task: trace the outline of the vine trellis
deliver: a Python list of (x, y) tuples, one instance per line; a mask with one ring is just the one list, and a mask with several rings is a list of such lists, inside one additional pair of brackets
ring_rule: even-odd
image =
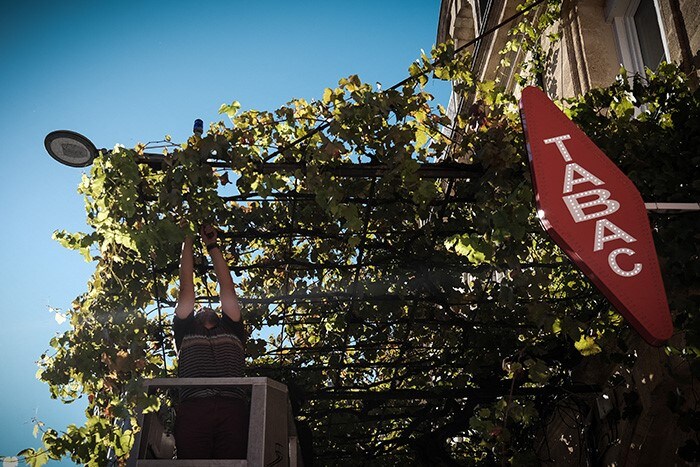
[[(495, 233), (491, 213), (496, 192), (494, 169), (525, 173), (523, 160), (504, 161), (501, 167), (478, 160), (479, 151), (489, 151), (497, 158), (500, 151), (489, 138), (499, 138), (494, 128), (485, 141), (463, 139), (461, 162), (442, 159), (442, 149), (449, 143), (432, 124), (420, 125), (420, 116), (382, 119), (369, 151), (364, 144), (342, 142), (332, 130), (318, 134), (317, 149), (327, 160), (321, 162), (309, 156), (310, 146), (278, 155), (278, 161), (269, 162), (261, 151), (259, 163), (211, 158), (212, 154), (232, 154), (239, 138), (231, 136), (239, 127), (214, 126), (205, 140), (191, 140), (188, 149), (161, 169), (171, 172), (191, 157), (220, 184), (235, 180), (238, 189), (232, 194), (218, 187), (216, 207), (208, 213), (220, 227), (221, 249), (238, 281), (246, 320), (254, 330), (276, 330), (265, 342), (258, 333), (252, 341), (249, 374), (271, 376), (288, 384), (297, 420), (313, 429), (319, 459), (338, 460), (356, 455), (358, 447), (369, 460), (391, 449), (407, 450), (417, 433), (430, 437), (447, 404), (460, 409), (448, 416), (458, 433), (469, 426), (469, 418), (458, 421), (453, 417), (510, 395), (531, 404), (533, 396), (550, 397), (570, 392), (591, 393), (597, 386), (566, 383), (556, 387), (514, 387), (498, 372), (480, 370), (477, 356), (483, 351), (499, 362), (521, 352), (518, 335), (538, 336), (540, 328), (528, 320), (527, 307), (560, 299), (523, 294), (505, 308), (496, 299), (510, 289), (512, 271), (531, 275), (557, 273), (562, 267), (572, 277), (577, 277), (557, 254), (541, 259), (529, 253), (530, 246), (516, 245), (520, 259), (501, 258), (486, 239)], [(509, 226), (519, 224), (514, 233), (539, 244), (546, 241), (533, 220), (529, 188), (518, 180), (507, 195), (519, 197), (499, 233), (505, 241), (514, 235)], [(212, 284), (211, 266), (202, 262), (199, 302), (215, 300), (206, 284)], [(411, 127), (408, 151), (380, 136)], [(595, 298), (595, 292), (585, 286), (579, 293), (560, 300), (564, 303)], [(178, 270), (173, 257), (157, 271), (167, 277)], [(358, 435), (378, 432), (372, 446), (357, 444)], [(162, 296), (159, 302), (174, 306), (173, 297)], [(514, 122), (516, 115), (503, 113), (500, 118)], [(421, 141), (414, 134), (420, 130), (430, 135)], [(498, 332), (501, 343), (493, 341), (493, 332)], [(516, 134), (513, 150), (522, 142)], [(444, 119), (436, 108), (433, 118)], [(351, 78), (346, 85), (361, 86)], [(314, 177), (325, 178), (318, 186)]]
[[(195, 134), (181, 149), (166, 155), (162, 163), (139, 164), (145, 147), (119, 148), (98, 158), (78, 189), (85, 197), (89, 233), (56, 232), (55, 238), (96, 264), (86, 291), (69, 310), (71, 329), (51, 341), (51, 351), (41, 357), (39, 377), (48, 383), (53, 396), (68, 402), (87, 395), (86, 425), (42, 433), (46, 455), (59, 458), (68, 452), (76, 462), (100, 464), (109, 446), (118, 459), (125, 459), (133, 442), (136, 411), (157, 409), (163, 401), (142, 394), (141, 379), (157, 376), (174, 356), (163, 307), (172, 306), (177, 295), (177, 263), (182, 237), (207, 221), (220, 228), (221, 249), (233, 273), (249, 330), (249, 375), (268, 375), (288, 385), (300, 434), (321, 464), (493, 462), (516, 456), (535, 462), (532, 445), (559, 400), (572, 400), (584, 407), (607, 382), (583, 383), (571, 372), (584, 358), (599, 354), (617, 363), (630, 360), (629, 331), (608, 304), (543, 234), (535, 215), (516, 98), (494, 83), (476, 83), (468, 68), (469, 54), (456, 54), (448, 43), (410, 67), (415, 80), (382, 92), (351, 75), (317, 101), (294, 100), (274, 112), (239, 111), (237, 103), (221, 107), (234, 124), (214, 123), (203, 138)], [(700, 106), (672, 66), (645, 81), (620, 79), (610, 88), (568, 102), (568, 111), (597, 143), (634, 178), (644, 195), (697, 197), (697, 167), (687, 167), (699, 145), (686, 142), (698, 133)], [(663, 240), (660, 254), (667, 260), (670, 302), (678, 324), (691, 330), (695, 319), (692, 288), (698, 276), (683, 266), (698, 255), (688, 217), (661, 216), (652, 220)], [(425, 90), (429, 70), (435, 79), (453, 80), (460, 91), (473, 93), (482, 104), (479, 115), (460, 115), (452, 121)], [(196, 287), (199, 301), (217, 300), (211, 268), (200, 254)], [(454, 142), (442, 132), (453, 127), (462, 137)], [(297, 144), (291, 144), (325, 123), (329, 124)], [(631, 380), (631, 365), (626, 365), (620, 376)], [(686, 356), (689, 351), (681, 346), (668, 352)], [(628, 146), (618, 146), (622, 134)]]

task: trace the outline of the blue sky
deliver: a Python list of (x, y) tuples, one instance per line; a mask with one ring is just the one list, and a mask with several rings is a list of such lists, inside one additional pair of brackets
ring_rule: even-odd
[[(86, 135), (100, 148), (162, 139), (168, 133), (179, 143), (190, 135), (194, 118), (202, 118), (206, 125), (221, 118), (217, 113), (220, 104), (238, 100), (243, 108), (274, 109), (294, 97), (320, 98), (325, 87), (335, 87), (339, 78), (355, 73), (370, 84), (378, 81), (387, 87), (405, 77), (409, 63), (434, 44), (440, 0), (331, 1), (216, 1), (200, 2), (162, 1), (37, 1), (15, 2), (0, 15), (0, 132), (6, 140), (0, 148), (0, 284), (0, 316), (2, 320), (0, 351), (4, 381), (0, 388), (0, 456), (14, 455), (23, 448), (40, 445), (33, 437), (31, 419), (35, 416), (57, 429), (83, 421), (82, 404), (65, 405), (50, 399), (48, 387), (35, 379), (36, 361), (53, 335), (68, 328), (57, 323), (47, 307), (67, 308), (74, 297), (83, 292), (92, 268), (79, 254), (62, 249), (50, 236), (55, 229), (85, 230), (83, 201), (75, 191), (83, 170), (60, 165), (45, 154), (43, 136), (56, 129), (69, 129)], [(429, 89), (443, 105), (447, 104), (449, 85)]]

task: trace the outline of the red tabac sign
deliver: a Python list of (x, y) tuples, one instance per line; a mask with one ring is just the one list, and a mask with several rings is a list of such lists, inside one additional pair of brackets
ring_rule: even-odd
[(659, 345), (671, 336), (673, 329), (647, 214), (642, 198), (634, 185), (600, 149), (538, 88), (528, 87), (523, 91), (520, 103), (522, 120), (525, 131), (539, 217), (548, 233), (650, 345)]

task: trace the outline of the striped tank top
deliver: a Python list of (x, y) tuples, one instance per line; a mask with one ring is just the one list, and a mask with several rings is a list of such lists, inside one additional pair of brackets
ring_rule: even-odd
[[(178, 378), (232, 377), (243, 377), (245, 364), (245, 331), (242, 321), (234, 322), (225, 313), (220, 317), (218, 325), (209, 330), (191, 313), (187, 318), (181, 319), (174, 317), (173, 328), (178, 356)], [(242, 388), (180, 388), (180, 400), (203, 397), (218, 396), (241, 398), (245, 398), (245, 393)]]

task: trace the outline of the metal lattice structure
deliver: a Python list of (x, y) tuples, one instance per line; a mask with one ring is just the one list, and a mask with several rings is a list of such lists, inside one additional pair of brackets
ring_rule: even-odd
[[(515, 306), (509, 309), (498, 298), (502, 267), (475, 264), (444, 246), (449, 237), (470, 232), (474, 213), (470, 208), (484, 182), (483, 169), (475, 165), (452, 163), (421, 164), (410, 184), (429, 183), (442, 194), (424, 205), (414, 202), (401, 175), (387, 167), (368, 164), (343, 164), (327, 170), (335, 177), (343, 206), (356, 206), (361, 225), (351, 226), (326, 214), (317, 195), (305, 188), (306, 176), (300, 165), (267, 163), (258, 168), (264, 173), (293, 173), (293, 188), (263, 195), (256, 193), (221, 195), (232, 216), (246, 213), (237, 228), (220, 232), (222, 250), (237, 280), (245, 319), (252, 329), (272, 331), (273, 337), (264, 343), (253, 335), (248, 348), (254, 358), (247, 374), (272, 377), (287, 384), (301, 436), (313, 437), (317, 459), (333, 462), (360, 455), (367, 459), (378, 458), (397, 448), (429, 451), (430, 443), (464, 432), (477, 405), (515, 397), (554, 396), (563, 390), (556, 387), (515, 387), (479, 360), (501, 361), (517, 354), (518, 334), (538, 331)], [(521, 263), (518, 268), (549, 271), (560, 264)], [(210, 264), (200, 263), (200, 273), (213, 279)], [(218, 301), (212, 291), (199, 295), (199, 301)], [(596, 388), (569, 386), (568, 391), (587, 392)]]

